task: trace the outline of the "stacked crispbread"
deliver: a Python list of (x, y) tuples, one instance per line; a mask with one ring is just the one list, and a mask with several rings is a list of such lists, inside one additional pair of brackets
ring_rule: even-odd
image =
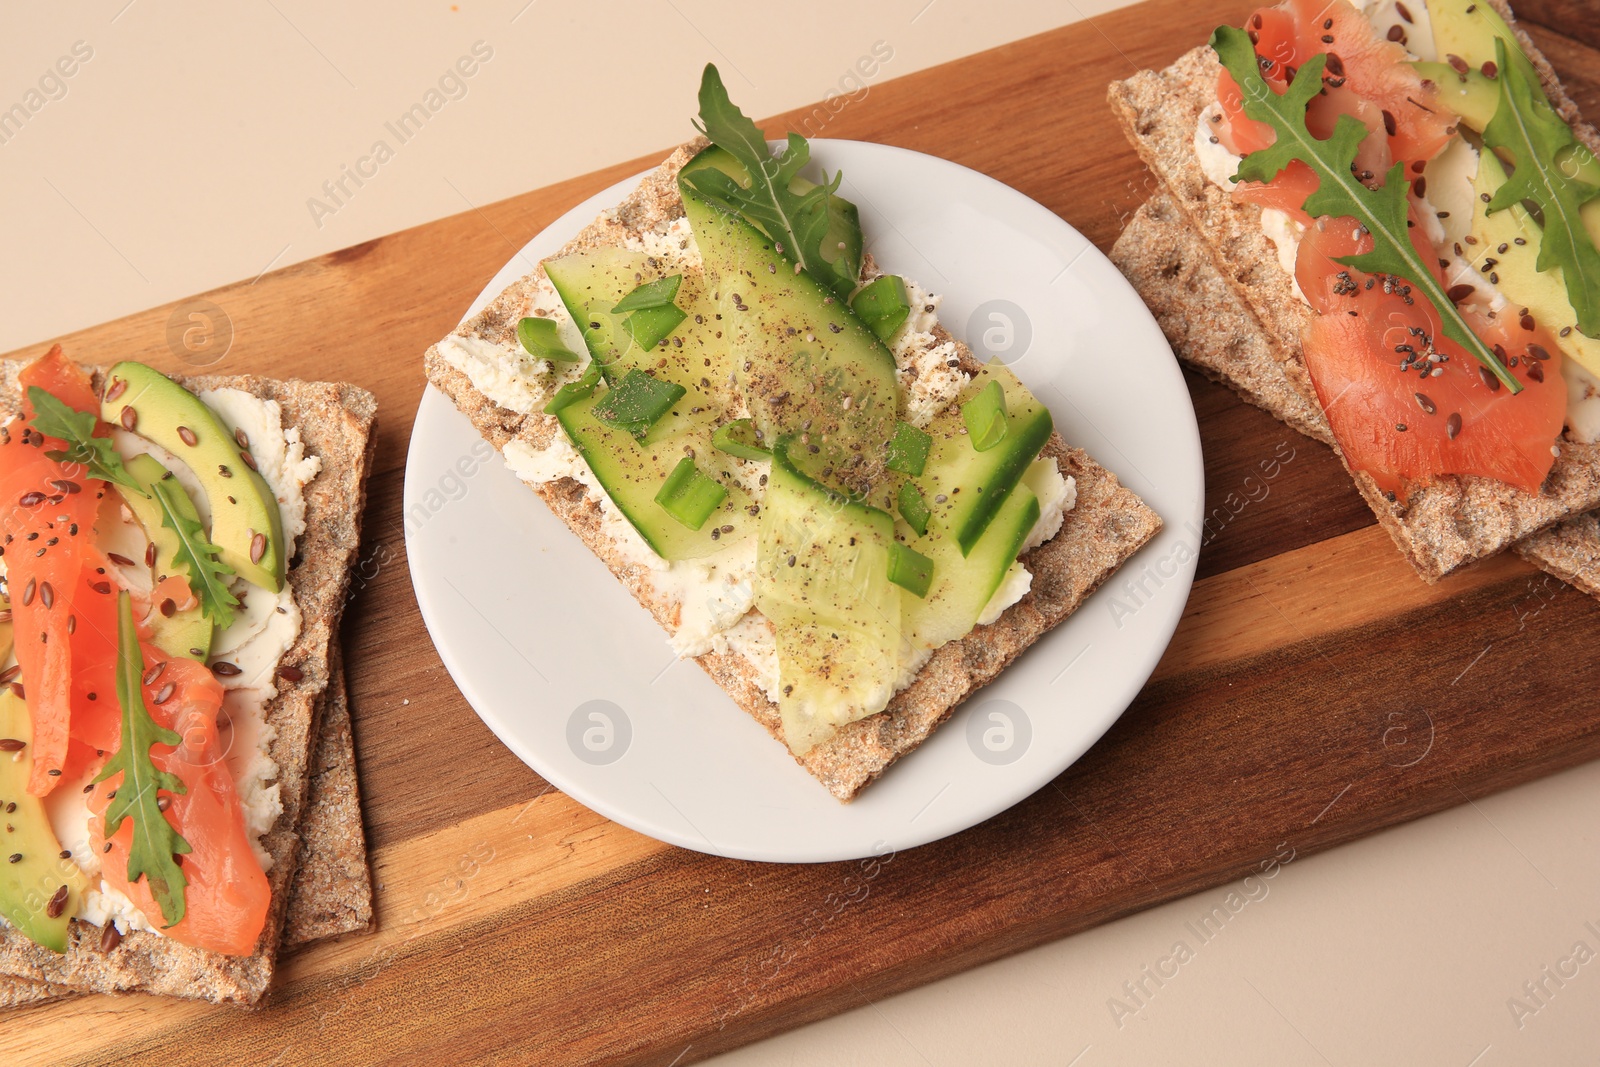
[[(1272, 244), (1262, 231), (1259, 207), (1238, 202), (1206, 179), (1192, 143), (1202, 110), (1214, 100), (1220, 64), (1210, 47), (1201, 45), (1161, 72), (1144, 71), (1109, 87), (1109, 101), (1131, 143), (1164, 186), (1137, 211), (1112, 251), (1112, 258), (1144, 297), (1180, 357), (1298, 430), (1337, 449), (1305, 367), (1300, 339), (1314, 312), (1298, 298)], [(1537, 495), (1486, 478), (1445, 476), (1412, 491), (1405, 501), (1390, 498), (1365, 473), (1351, 472), (1359, 490), (1419, 575), (1430, 583), (1464, 565), (1510, 547), (1557, 576), (1600, 594), (1600, 525), (1583, 513), (1600, 506), (1600, 447), (1562, 437), (1555, 467)], [(1550, 97), (1584, 143), (1600, 151), (1600, 137), (1580, 119), (1554, 72), (1525, 33), (1516, 30)], [(1494, 5), (1516, 29), (1509, 10), (1496, 0)]]
[[(79, 920), (72, 924), (68, 951), (58, 956), (9, 928), (0, 929), (0, 1008), (76, 992), (143, 992), (252, 1005), (268, 989), (279, 947), (362, 928), (371, 922), (371, 899), (337, 633), (359, 544), (359, 522), (372, 455), (375, 401), (370, 393), (352, 385), (276, 380), (252, 376), (178, 378), (188, 389), (237, 388), (280, 403), (284, 427), (298, 427), (308, 455), (320, 457), (323, 469), (304, 487), (306, 528), (286, 575), (303, 618), (299, 635), (279, 664), (299, 669), (298, 679), (278, 678), (278, 694), (265, 707), (266, 722), (276, 731), (267, 753), (277, 765), (282, 814), (260, 843), (273, 860), (268, 875), (273, 904), (254, 954), (238, 958), (196, 949), (148, 932), (130, 931), (110, 953), (99, 951), (101, 928)], [(20, 362), (0, 365), (0, 418), (12, 417), (18, 410)]]
[[(1063, 475), (1076, 479), (1077, 500), (1056, 536), (1021, 557), (1034, 576), (1031, 591), (996, 621), (938, 649), (910, 686), (897, 693), (884, 712), (853, 722), (796, 759), (840, 800), (849, 800), (899, 758), (917, 747), (975, 690), (993, 678), (1033, 642), (1072, 613), (1093, 590), (1160, 529), (1161, 519), (1109, 472), (1053, 434), (1041, 454), (1056, 458)], [(601, 522), (602, 502), (575, 478), (560, 478), (533, 488), (670, 634), (679, 626), (679, 607), (654, 587), (651, 569), (632, 561), (611, 539)], [(681, 146), (626, 199), (582, 231), (559, 254), (622, 244), (630, 234), (659, 231), (684, 214), (676, 179), (679, 170), (706, 141)], [(501, 451), (514, 440), (539, 451), (561, 430), (555, 418), (536, 411), (521, 413), (500, 406), (442, 356), (436, 345), (425, 356), (429, 380), (449, 396), (488, 441)], [(758, 683), (752, 664), (736, 652), (712, 652), (694, 658), (734, 701), (782, 742), (780, 712)], [(515, 326), (531, 309), (541, 285), (548, 284), (542, 267), (509, 287), (483, 311), (458, 327), (456, 334), (499, 344), (517, 345)], [(966, 346), (956, 342), (961, 368), (971, 375), (982, 366)], [(941, 328), (934, 329), (939, 341), (952, 340)]]

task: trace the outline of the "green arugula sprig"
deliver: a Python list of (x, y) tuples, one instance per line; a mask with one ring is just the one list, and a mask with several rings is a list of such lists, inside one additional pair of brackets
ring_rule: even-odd
[(811, 159), (809, 143), (798, 134), (789, 133), (786, 149), (774, 157), (761, 130), (732, 103), (714, 64), (706, 65), (699, 93), (699, 120), (695, 127), (742, 165), (752, 179), (748, 189), (715, 167), (700, 168), (684, 175), (683, 180), (700, 195), (753, 222), (775, 241), (781, 254), (807, 271), (813, 278), (847, 296), (855, 287), (856, 278), (844, 278), (822, 253), (829, 226), (829, 199), (838, 190), (842, 175), (836, 172), (833, 177), (803, 193), (794, 193), (789, 186)]
[(45, 436), (60, 439), (70, 446), (64, 451), (51, 451), (46, 454), (59, 462), (74, 463), (85, 467), (89, 475), (144, 493), (144, 489), (128, 472), (109, 438), (93, 436), (99, 420), (92, 412), (78, 412), (39, 386), (30, 386), (28, 390), (29, 401), (35, 412), (32, 428)]
[(116, 687), (122, 714), (120, 746), (95, 779), (97, 784), (120, 772), (124, 776), (105, 812), (105, 836), (109, 839), (128, 817), (134, 820), (127, 872), (130, 885), (144, 877), (169, 929), (184, 917), (187, 880), (174, 856), (191, 853), (191, 846), (166, 819), (159, 807), (158, 789), (175, 794), (186, 794), (186, 787), (176, 775), (156, 768), (150, 758), (150, 748), (156, 743), (176, 747), (183, 743), (180, 735), (155, 723), (144, 703), (142, 689), (143, 664), (128, 592), (119, 593), (118, 649)]
[(200, 603), (203, 615), (212, 619), (218, 627), (225, 628), (231, 623), (239, 602), (227, 586), (226, 577), (235, 573), (232, 568), (218, 559), (220, 551), (206, 536), (201, 523), (184, 515), (172, 494), (185, 492), (174, 478), (169, 477), (153, 482), (150, 489), (162, 512), (162, 524), (176, 531), (178, 545), (174, 554), (177, 562), (187, 570), (190, 588)]
[(1486, 208), (1491, 212), (1531, 199), (1543, 213), (1543, 235), (1535, 267), (1542, 272), (1560, 266), (1579, 330), (1590, 337), (1600, 337), (1600, 253), (1578, 214), (1584, 203), (1600, 195), (1600, 187), (1580, 180), (1556, 162), (1564, 149), (1580, 149), (1569, 125), (1552, 109), (1543, 93), (1530, 78), (1527, 61), (1519, 54), (1509, 60), (1504, 39), (1495, 38), (1499, 72), (1499, 105), (1483, 132), (1485, 145), (1509, 153), (1515, 168), (1508, 181), (1496, 191)]
[(1375, 244), (1371, 252), (1338, 258), (1337, 262), (1373, 274), (1383, 274), (1401, 278), (1435, 307), (1442, 321), (1443, 331), (1492, 372), (1514, 394), (1524, 388), (1468, 325), (1408, 236), (1408, 210), (1403, 161), (1393, 165), (1380, 188), (1371, 190), (1357, 179), (1351, 169), (1360, 143), (1369, 131), (1354, 117), (1341, 114), (1329, 139), (1317, 139), (1306, 126), (1306, 104), (1320, 92), (1327, 54), (1319, 54), (1303, 64), (1290, 87), (1279, 96), (1261, 76), (1255, 49), (1245, 31), (1225, 25), (1214, 32), (1210, 44), (1241, 89), (1244, 111), (1252, 119), (1266, 123), (1277, 133), (1274, 145), (1245, 155), (1234, 180), (1270, 181), (1295, 160), (1303, 161), (1319, 177), (1319, 187), (1305, 202), (1304, 209), (1310, 216), (1352, 217), (1371, 234)]

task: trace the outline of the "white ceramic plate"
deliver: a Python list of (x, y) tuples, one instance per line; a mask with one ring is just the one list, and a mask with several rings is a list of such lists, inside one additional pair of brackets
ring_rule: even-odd
[[(1176, 627), (1193, 578), (1203, 501), (1201, 452), (1193, 409), (1178, 366), (1152, 317), (1123, 277), (1081, 234), (1042, 206), (978, 172), (929, 156), (874, 143), (813, 140), (816, 163), (845, 175), (841, 192), (859, 206), (868, 246), (881, 264), (943, 295), (940, 320), (982, 355), (1000, 355), (1050, 408), (1061, 435), (1113, 471), (1163, 516), (1167, 527), (1100, 591), (965, 705), (929, 740), (846, 806), (836, 801), (692, 662), (676, 662), (662, 631), (605, 568), (502, 463), (444, 396), (430, 387), (421, 403), (409, 450), (405, 486), (407, 552), (420, 609), (443, 661), (471, 705), (500, 739), (548, 781), (610, 819), (663, 841), (704, 852), (765, 861), (846, 860), (911, 847), (963, 830), (1015, 804), (1060, 774), (1109, 728), (1147, 680)], [(468, 310), (469, 317), (631, 189), (634, 179), (605, 190), (562, 216), (507, 264)]]

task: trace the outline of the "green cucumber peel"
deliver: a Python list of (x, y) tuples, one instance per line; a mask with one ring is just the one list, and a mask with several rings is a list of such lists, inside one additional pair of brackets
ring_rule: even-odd
[(638, 309), (622, 322), (622, 327), (641, 350), (649, 350), (666, 339), (687, 318), (686, 313), (672, 303)]
[(77, 411), (39, 386), (29, 386), (28, 400), (35, 413), (31, 427), (42, 435), (63, 440), (69, 446), (64, 450), (47, 452), (48, 457), (59, 462), (82, 465), (90, 476), (114, 483), (144, 494), (144, 488), (126, 469), (110, 438), (93, 436), (100, 419), (93, 413)]
[(901, 485), (897, 498), (897, 507), (901, 517), (919, 537), (925, 535), (931, 515), (931, 510), (922, 494), (915, 485), (908, 481)]
[(724, 210), (744, 217), (770, 237), (781, 254), (845, 298), (855, 289), (857, 280), (847, 264), (833, 265), (823, 253), (830, 224), (829, 200), (838, 190), (842, 176), (838, 173), (802, 194), (791, 191), (790, 183), (810, 161), (810, 146), (804, 137), (790, 132), (785, 149), (775, 157), (759, 127), (732, 103), (715, 65), (706, 65), (699, 93), (699, 119), (695, 128), (742, 165), (752, 181), (747, 188), (714, 166), (683, 173), (681, 180), (695, 192)]
[(909, 299), (903, 279), (893, 275), (883, 275), (864, 286), (850, 299), (850, 306), (881, 341), (887, 342), (907, 320), (910, 310)]
[(719, 450), (739, 458), (755, 461), (764, 461), (771, 459), (771, 450), (761, 445), (762, 434), (754, 425), (753, 419), (742, 418), (721, 425), (712, 433), (712, 445)]
[(552, 319), (536, 317), (524, 317), (517, 323), (516, 332), (520, 343), (528, 354), (554, 362), (577, 362), (581, 357), (566, 347), (560, 339), (558, 326)]
[(677, 521), (691, 530), (698, 531), (727, 498), (727, 490), (720, 482), (700, 471), (692, 459), (686, 455), (676, 465), (654, 498), (655, 502)]
[(641, 284), (610, 309), (612, 314), (618, 314), (668, 305), (674, 302), (683, 278), (681, 273)]
[(1004, 389), (998, 379), (991, 379), (973, 398), (961, 406), (961, 415), (973, 448), (981, 453), (999, 445), (1005, 438), (1009, 429)]
[(925, 598), (930, 589), (935, 565), (930, 558), (896, 541), (890, 545), (888, 561), (888, 576), (890, 581), (920, 598)]
[(1214, 32), (1209, 43), (1240, 87), (1245, 115), (1270, 126), (1277, 136), (1274, 145), (1243, 156), (1233, 180), (1268, 182), (1297, 159), (1309, 166), (1319, 179), (1319, 188), (1306, 199), (1303, 209), (1311, 216), (1351, 217), (1374, 239), (1371, 252), (1339, 258), (1336, 262), (1373, 274), (1391, 275), (1405, 281), (1437, 310), (1446, 336), (1458, 343), (1515, 394), (1524, 388), (1471, 329), (1408, 236), (1407, 183), (1402, 162), (1396, 162), (1376, 191), (1362, 184), (1351, 170), (1359, 144), (1368, 134), (1366, 127), (1352, 116), (1341, 115), (1327, 141), (1316, 138), (1306, 126), (1306, 106), (1320, 91), (1328, 54), (1320, 53), (1306, 62), (1282, 96), (1275, 92), (1261, 75), (1255, 48), (1244, 30), (1224, 25)]
[(886, 466), (890, 469), (916, 477), (923, 473), (932, 440), (929, 434), (906, 422), (900, 420), (896, 425), (894, 437), (889, 442)]
[[(1579, 215), (1582, 205), (1600, 195), (1600, 187), (1580, 179), (1577, 161), (1593, 156), (1579, 144), (1567, 123), (1552, 109), (1541, 88), (1530, 77), (1527, 61), (1520, 51), (1509, 59), (1504, 39), (1495, 38), (1499, 75), (1499, 104), (1483, 133), (1485, 145), (1509, 156), (1514, 165), (1507, 182), (1496, 191), (1486, 207), (1491, 213), (1526, 200), (1537, 204), (1543, 215), (1543, 236), (1535, 266), (1541, 272), (1557, 267), (1562, 270), (1568, 298), (1577, 316), (1577, 328), (1588, 337), (1600, 337), (1600, 254)], [(1558, 161), (1563, 151), (1579, 153)]]
[(649, 429), (687, 393), (683, 386), (655, 378), (646, 372), (633, 368), (613, 385), (593, 409), (595, 419), (631, 434), (642, 441)]
[(592, 395), (601, 380), (601, 368), (597, 362), (592, 361), (579, 378), (560, 387), (542, 409), (545, 414), (556, 414), (565, 408)]
[(186, 787), (176, 775), (156, 768), (150, 758), (150, 748), (157, 743), (176, 748), (184, 743), (181, 735), (154, 722), (144, 703), (142, 686), (143, 660), (134, 624), (129, 593), (119, 592), (118, 644), (116, 686), (122, 721), (120, 746), (94, 780), (97, 784), (120, 772), (124, 775), (105, 811), (104, 837), (109, 840), (129, 817), (134, 821), (126, 876), (131, 885), (144, 877), (168, 929), (184, 918), (186, 878), (175, 857), (192, 851), (190, 845), (167, 820), (159, 806), (158, 790), (180, 795), (186, 793)]

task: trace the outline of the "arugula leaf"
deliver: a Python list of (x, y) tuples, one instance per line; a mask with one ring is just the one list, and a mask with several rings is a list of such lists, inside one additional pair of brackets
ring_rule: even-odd
[(822, 253), (829, 226), (829, 201), (840, 185), (841, 173), (800, 195), (791, 190), (790, 183), (810, 161), (808, 141), (790, 132), (786, 148), (774, 158), (761, 130), (732, 103), (714, 65), (706, 65), (699, 94), (700, 113), (696, 128), (740, 163), (752, 179), (748, 189), (720, 170), (710, 166), (684, 175), (683, 180), (698, 194), (749, 220), (771, 237), (780, 253), (807, 271), (813, 278), (846, 296), (856, 287), (856, 278), (846, 278)]
[(1543, 212), (1544, 233), (1535, 267), (1540, 271), (1561, 267), (1579, 330), (1590, 337), (1600, 337), (1600, 254), (1578, 213), (1584, 203), (1600, 195), (1600, 187), (1580, 180), (1556, 161), (1562, 150), (1578, 146), (1570, 126), (1553, 111), (1544, 95), (1529, 78), (1526, 61), (1509, 62), (1504, 40), (1496, 37), (1496, 54), (1499, 67), (1499, 105), (1483, 132), (1485, 146), (1509, 153), (1515, 168), (1508, 181), (1496, 191), (1486, 208), (1491, 212), (1531, 199)]
[(199, 601), (203, 614), (213, 620), (219, 628), (226, 628), (233, 620), (233, 614), (239, 603), (227, 586), (224, 576), (233, 574), (234, 570), (217, 558), (220, 550), (207, 539), (200, 523), (181, 514), (172, 494), (185, 491), (175, 479), (168, 477), (152, 483), (153, 494), (162, 511), (162, 524), (176, 531), (178, 544), (174, 554), (177, 562), (186, 568), (191, 590)]
[(30, 386), (28, 390), (29, 401), (35, 412), (31, 427), (45, 436), (60, 439), (70, 446), (64, 451), (50, 451), (46, 455), (59, 462), (72, 463), (84, 466), (89, 475), (124, 486), (143, 493), (144, 489), (126, 470), (122, 460), (109, 438), (95, 437), (94, 432), (99, 420), (92, 412), (78, 412), (39, 386)]
[(191, 846), (166, 819), (158, 805), (158, 789), (177, 794), (186, 794), (186, 787), (176, 775), (155, 768), (148, 751), (155, 743), (176, 747), (183, 743), (180, 735), (155, 723), (144, 703), (142, 689), (143, 664), (128, 592), (119, 593), (118, 649), (116, 687), (122, 714), (120, 746), (95, 779), (99, 783), (120, 772), (124, 776), (105, 812), (105, 836), (109, 839), (129, 816), (134, 820), (127, 874), (130, 884), (144, 877), (169, 929), (184, 917), (186, 878), (174, 857), (192, 852)]
[(1415, 291), (1433, 304), (1443, 323), (1443, 332), (1483, 364), (1514, 394), (1523, 388), (1465, 321), (1408, 236), (1408, 210), (1403, 161), (1393, 165), (1379, 190), (1368, 189), (1351, 171), (1359, 143), (1369, 132), (1355, 117), (1341, 115), (1330, 138), (1322, 141), (1310, 133), (1305, 120), (1306, 104), (1321, 91), (1327, 54), (1319, 54), (1306, 62), (1284, 94), (1278, 95), (1261, 76), (1255, 49), (1245, 31), (1225, 25), (1214, 32), (1210, 44), (1241, 88), (1245, 113), (1252, 119), (1269, 124), (1276, 134), (1275, 144), (1244, 156), (1234, 180), (1270, 181), (1296, 159), (1308, 165), (1319, 179), (1319, 188), (1305, 201), (1304, 210), (1311, 216), (1353, 217), (1373, 238), (1375, 247), (1370, 252), (1340, 258), (1336, 261), (1368, 273), (1391, 275), (1410, 283)]

